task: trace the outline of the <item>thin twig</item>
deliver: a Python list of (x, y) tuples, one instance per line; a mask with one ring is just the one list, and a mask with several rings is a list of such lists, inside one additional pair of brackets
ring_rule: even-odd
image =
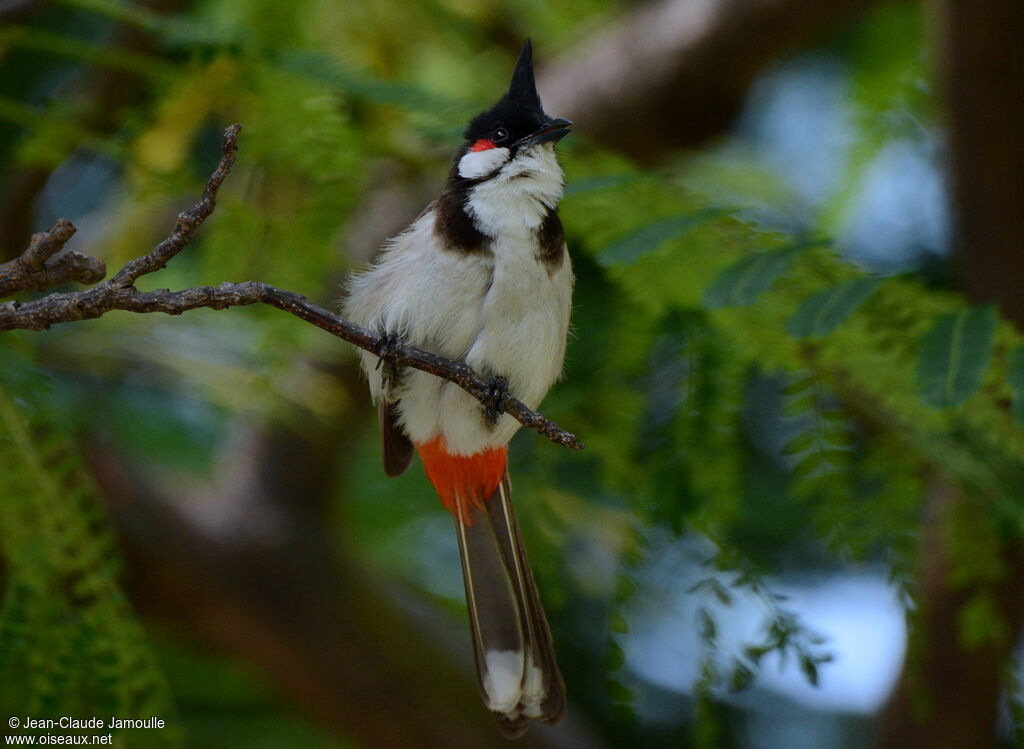
[[(415, 368), (454, 383), (485, 405), (492, 405), (491, 382), (482, 378), (465, 364), (430, 353), (402, 343), (384, 346), (386, 336), (360, 327), (310, 302), (300, 295), (260, 282), (225, 283), (215, 287), (195, 287), (177, 291), (162, 289), (146, 292), (139, 291), (134, 285), (138, 278), (161, 269), (191, 241), (197, 229), (215, 208), (217, 192), (233, 165), (237, 154), (237, 136), (241, 126), (236, 124), (225, 130), (222, 156), (200, 199), (193, 207), (179, 215), (173, 232), (149, 253), (128, 262), (113, 278), (84, 291), (51, 294), (29, 302), (11, 301), (0, 303), (0, 330), (44, 330), (56, 324), (96, 318), (114, 310), (142, 313), (159, 312), (175, 315), (197, 308), (223, 309), (234, 306), (265, 304), (292, 314), (397, 366)], [(6, 273), (16, 278), (25, 262), (33, 263), (47, 285), (19, 286), (16, 290), (50, 288), (72, 276), (54, 282), (55, 274), (44, 269), (42, 263), (60, 249), (75, 230), (71, 223), (61, 219), (54, 228), (34, 237), (32, 246), (18, 259), (0, 267), (0, 291), (7, 287)], [(578, 450), (584, 445), (572, 434), (511, 396), (502, 404), (504, 412), (558, 444)]]
[(109, 282), (115, 286), (126, 288), (132, 286), (139, 277), (164, 268), (167, 262), (179, 253), (192, 239), (196, 230), (215, 209), (217, 192), (233, 166), (237, 155), (237, 136), (241, 128), (241, 124), (234, 124), (225, 129), (222, 147), (222, 154), (217, 167), (207, 182), (201, 198), (192, 208), (178, 215), (175, 227), (170, 236), (155, 247), (150, 253), (130, 261)]

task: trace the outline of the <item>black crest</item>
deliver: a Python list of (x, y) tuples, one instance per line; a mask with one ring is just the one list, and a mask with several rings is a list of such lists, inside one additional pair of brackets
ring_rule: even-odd
[(551, 119), (544, 113), (536, 86), (532, 58), (532, 42), (528, 38), (522, 49), (515, 67), (509, 89), (493, 107), (475, 117), (469, 124), (464, 134), (468, 141), (474, 142), (480, 139), (489, 139), (499, 146), (507, 146), (537, 131)]

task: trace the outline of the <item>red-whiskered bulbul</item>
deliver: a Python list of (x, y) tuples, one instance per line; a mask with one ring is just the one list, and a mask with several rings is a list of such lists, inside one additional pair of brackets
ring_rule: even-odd
[[(350, 279), (345, 314), (352, 321), (425, 350), (462, 361), (534, 410), (561, 373), (569, 324), (573, 275), (556, 206), (563, 192), (563, 175), (555, 155), (555, 144), (570, 131), (570, 120), (546, 116), (537, 93), (529, 39), (520, 53), (508, 91), (493, 107), (470, 120), (442, 194), (402, 233), (386, 244), (374, 265)], [(563, 716), (565, 703), (564, 686), (555, 658), (551, 635), (527, 559), (511, 501), (506, 446), (520, 424), (494, 406), (486, 408), (455, 384), (417, 370), (388, 371), (374, 354), (363, 352), (362, 361), (380, 417), (385, 471), (395, 477), (407, 469), (415, 449), (442, 502), (455, 517), (479, 684), (485, 702), (508, 737), (524, 733), (531, 718), (553, 724)]]

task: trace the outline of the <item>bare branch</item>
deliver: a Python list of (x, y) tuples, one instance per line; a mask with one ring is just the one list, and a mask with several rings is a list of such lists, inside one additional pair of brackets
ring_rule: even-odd
[(130, 261), (110, 281), (115, 286), (123, 288), (131, 287), (139, 277), (161, 269), (190, 242), (198, 228), (213, 211), (216, 205), (216, 195), (221, 185), (233, 166), (237, 155), (237, 137), (242, 125), (236, 123), (225, 129), (221, 158), (216, 169), (207, 182), (200, 200), (190, 209), (178, 215), (175, 227), (170, 236), (158, 245), (148, 254)]
[(100, 259), (69, 251), (57, 255), (77, 229), (66, 219), (59, 219), (49, 230), (33, 235), (30, 245), (19, 257), (0, 266), (0, 298), (24, 291), (43, 291), (70, 281), (90, 284), (101, 280), (107, 271), (104, 262)]
[[(143, 313), (159, 312), (175, 315), (198, 308), (224, 309), (229, 307), (263, 304), (285, 311), (398, 366), (419, 369), (456, 384), (485, 405), (493, 405), (491, 384), (463, 363), (441, 357), (405, 344), (388, 342), (384, 333), (376, 333), (349, 322), (310, 302), (300, 295), (260, 282), (225, 283), (215, 287), (194, 287), (178, 291), (162, 290), (141, 292), (133, 285), (139, 277), (159, 270), (190, 242), (199, 226), (214, 211), (216, 193), (236, 160), (239, 125), (235, 124), (225, 130), (222, 156), (199, 201), (193, 207), (179, 215), (172, 234), (147, 254), (129, 261), (113, 278), (84, 291), (51, 294), (29, 302), (11, 301), (0, 303), (0, 331), (17, 329), (44, 330), (56, 324), (96, 318), (115, 310)], [(578, 450), (584, 446), (575, 436), (515, 398), (508, 398), (501, 409), (525, 426), (535, 430), (558, 444)], [(19, 259), (0, 267), (0, 289), (5, 288), (7, 267), (28, 261), (39, 264), (63, 246), (75, 229), (68, 221), (62, 220), (50, 231), (37, 235), (29, 249)], [(77, 258), (100, 261), (73, 253)]]

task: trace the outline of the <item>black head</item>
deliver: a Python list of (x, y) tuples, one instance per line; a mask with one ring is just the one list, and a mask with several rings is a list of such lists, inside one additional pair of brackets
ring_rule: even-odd
[(521, 50), (508, 91), (492, 108), (476, 116), (467, 126), (464, 135), (470, 146), (488, 141), (497, 147), (506, 147), (514, 152), (520, 148), (542, 142), (556, 141), (568, 133), (571, 122), (564, 119), (553, 119), (544, 112), (536, 87), (532, 59), (532, 42), (528, 39)]

